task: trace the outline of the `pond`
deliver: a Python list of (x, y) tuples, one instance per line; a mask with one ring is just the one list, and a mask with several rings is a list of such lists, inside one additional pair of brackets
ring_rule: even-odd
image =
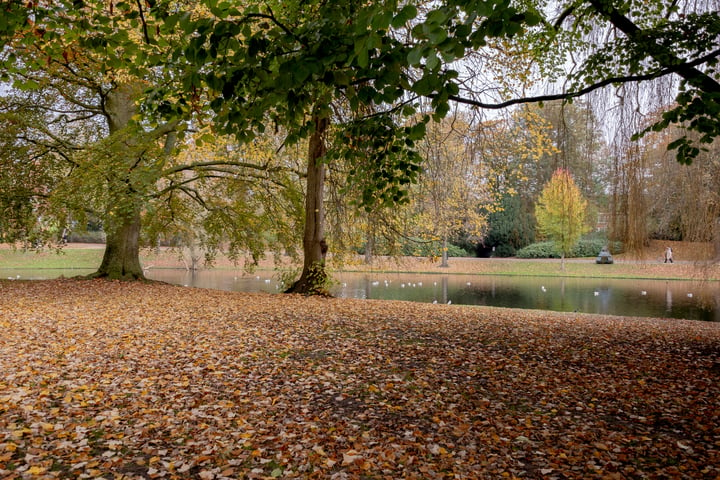
[[(709, 321), (720, 321), (720, 282), (574, 278), (473, 275), (335, 273), (331, 291), (336, 297), (347, 298), (400, 300), (434, 303), (478, 305), (629, 316), (678, 318)], [(186, 286), (235, 291), (278, 293), (282, 288), (275, 273), (266, 271), (246, 276), (231, 270), (204, 270), (193, 272), (175, 269), (157, 269), (147, 271), (148, 278)], [(38, 279), (74, 276), (93, 272), (80, 270), (9, 270), (1, 269), (0, 278)]]

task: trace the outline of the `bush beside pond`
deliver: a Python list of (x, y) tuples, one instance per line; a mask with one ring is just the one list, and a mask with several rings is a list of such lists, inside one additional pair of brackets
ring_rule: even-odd
[[(537, 242), (521, 249), (516, 252), (516, 257), (527, 259), (556, 258), (560, 258), (561, 254), (554, 242)], [(579, 258), (586, 257), (593, 257), (597, 256), (601, 249), (609, 244), (606, 239), (596, 238), (594, 239), (584, 239), (579, 241), (573, 249), (569, 257)], [(618, 253), (622, 251), (622, 244), (619, 242), (612, 242), (610, 250), (613, 253)]]

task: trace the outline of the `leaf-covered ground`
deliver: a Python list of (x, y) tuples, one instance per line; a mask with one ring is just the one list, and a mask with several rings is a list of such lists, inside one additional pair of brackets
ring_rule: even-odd
[(63, 280), (43, 282), (0, 282), (0, 478), (184, 479), (263, 478), (396, 479), (400, 478), (665, 479), (720, 479), (720, 325), (700, 322), (609, 317), (396, 302), (362, 301), (221, 292), (160, 285)]

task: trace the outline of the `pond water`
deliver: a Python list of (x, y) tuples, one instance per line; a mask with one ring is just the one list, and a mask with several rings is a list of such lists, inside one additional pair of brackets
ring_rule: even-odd
[[(479, 305), (630, 316), (678, 318), (709, 321), (720, 321), (720, 282), (648, 280), (630, 280), (595, 278), (570, 278), (475, 275), (339, 273), (333, 276), (332, 295), (344, 298), (403, 300), (433, 303)], [(185, 286), (235, 291), (278, 293), (282, 288), (274, 272), (260, 272), (248, 276), (231, 270), (204, 270), (193, 272), (174, 269), (148, 270), (147, 276), (152, 279)], [(0, 278), (42, 279), (87, 274), (93, 271), (73, 270), (0, 270)]]

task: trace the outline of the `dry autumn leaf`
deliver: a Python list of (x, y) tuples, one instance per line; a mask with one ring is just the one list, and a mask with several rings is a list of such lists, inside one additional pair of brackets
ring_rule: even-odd
[(444, 478), (485, 479), (717, 479), (720, 472), (720, 324), (687, 321), (612, 317), (501, 309), (222, 292), (154, 284), (59, 280), (43, 282), (0, 282), (0, 313), (4, 324), (0, 344), (0, 475), (3, 479), (106, 478), (120, 479), (333, 478), (423, 479)]

